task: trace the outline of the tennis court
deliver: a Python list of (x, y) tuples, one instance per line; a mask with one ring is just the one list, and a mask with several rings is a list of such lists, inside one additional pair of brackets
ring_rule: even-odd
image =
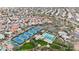
[(39, 27), (33, 27), (27, 30), (27, 31), (20, 34), (12, 39), (13, 41), (19, 44), (22, 44), (23, 43), (34, 35), (41, 31), (43, 29)]

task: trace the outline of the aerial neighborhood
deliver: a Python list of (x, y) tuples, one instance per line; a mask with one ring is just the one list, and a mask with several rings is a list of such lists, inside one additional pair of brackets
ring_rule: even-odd
[(0, 10), (0, 51), (78, 51), (79, 49), (79, 8), (77, 7), (8, 7), (4, 8), (6, 7), (1, 7)]

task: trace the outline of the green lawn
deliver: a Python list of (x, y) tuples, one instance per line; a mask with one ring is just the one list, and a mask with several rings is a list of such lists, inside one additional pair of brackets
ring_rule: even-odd
[(68, 45), (64, 43), (61, 39), (56, 39), (53, 43), (57, 44), (64, 47), (68, 47)]
[(48, 44), (46, 43), (48, 42), (46, 42), (42, 40), (37, 40), (37, 43), (43, 46)]
[(33, 38), (34, 43), (35, 41), (36, 43), (41, 45), (42, 46), (49, 44), (48, 43), (41, 39), (36, 40), (34, 39)]
[(33, 49), (35, 46), (32, 42), (28, 42), (30, 43), (26, 43), (22, 45), (19, 49), (20, 51)]
[(37, 47), (38, 44), (42, 45), (40, 46), (44, 46), (48, 44), (51, 46), (48, 48), (51, 48), (55, 50), (55, 49), (59, 51), (72, 51), (72, 47), (70, 46), (68, 45), (70, 44), (65, 44), (62, 40), (58, 39), (57, 39), (51, 44), (50, 44), (46, 42), (41, 39), (35, 40), (36, 39), (32, 39), (29, 43), (26, 43), (21, 46), (18, 50), (19, 51), (26, 51), (31, 50), (36, 47)]
[(23, 44), (19, 49), (16, 50), (21, 51), (30, 50), (36, 47), (37, 45), (34, 44), (40, 44), (42, 46), (47, 45), (47, 42), (44, 41), (39, 39), (37, 40), (33, 39), (32, 41), (31, 39), (31, 42)]
[(61, 49), (61, 47), (59, 45), (55, 44), (51, 44), (50, 47), (54, 49)]
[(56, 49), (62, 51), (72, 51), (73, 49), (72, 48), (74, 47), (70, 46), (69, 47), (69, 43), (67, 44), (65, 44), (62, 40), (58, 39), (56, 39), (51, 45), (50, 43), (50, 47), (53, 49)]

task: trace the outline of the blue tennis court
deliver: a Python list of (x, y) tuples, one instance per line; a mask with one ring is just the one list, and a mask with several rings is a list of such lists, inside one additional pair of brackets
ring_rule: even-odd
[(33, 28), (32, 28), (27, 31), (34, 34), (37, 33), (37, 32), (38, 31)]
[(14, 41), (19, 44), (25, 43), (23, 42), (27, 40), (28, 40), (28, 39), (40, 31), (42, 29), (39, 27), (33, 27), (28, 30), (29, 31), (24, 32), (16, 37), (12, 39)]
[(42, 28), (32, 28), (35, 30), (39, 32), (41, 29)]
[(12, 41), (12, 43), (14, 46), (18, 46), (20, 45), (16, 42)]
[(13, 40), (20, 44), (21, 44), (25, 41), (23, 40), (22, 40), (18, 37), (14, 38)]
[(24, 32), (24, 35), (26, 35), (30, 37), (31, 35), (32, 37), (32, 34), (28, 32)]
[(28, 30), (35, 34), (36, 32), (37, 34), (37, 30), (31, 29), (32, 30)]
[(43, 35), (43, 38), (45, 38), (50, 41), (54, 41), (56, 37), (55, 35), (47, 33), (43, 33), (42, 37)]
[(17, 37), (21, 38), (19, 39), (25, 40), (29, 39), (29, 36), (23, 34)]

